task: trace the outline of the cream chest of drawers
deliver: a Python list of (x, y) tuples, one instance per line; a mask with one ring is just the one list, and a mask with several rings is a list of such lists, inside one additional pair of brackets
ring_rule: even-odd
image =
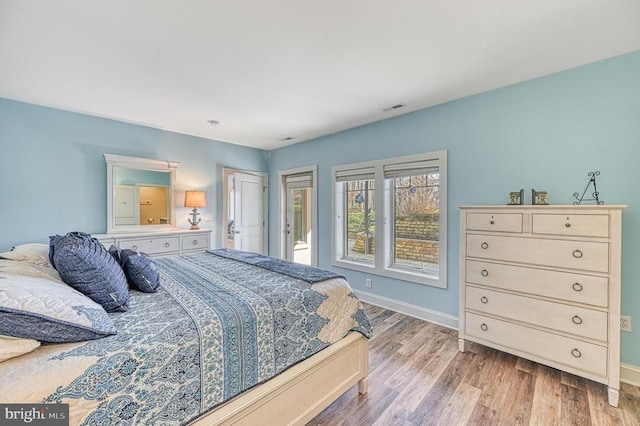
[(621, 236), (622, 205), (597, 206), (461, 206), (459, 350), (463, 352), (466, 339), (608, 385), (609, 404), (617, 407), (619, 395), (620, 351)]
[(123, 249), (130, 249), (143, 252), (151, 256), (160, 256), (190, 254), (204, 251), (210, 249), (210, 238), (211, 230), (203, 229), (196, 230), (180, 229), (174, 229), (165, 231), (149, 233), (129, 233), (113, 234), (93, 235), (108, 249), (112, 244)]

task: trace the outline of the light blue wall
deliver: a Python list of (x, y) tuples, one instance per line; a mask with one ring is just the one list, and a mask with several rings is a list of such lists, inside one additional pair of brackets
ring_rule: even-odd
[[(269, 166), (271, 192), (270, 253), (278, 254), (278, 208), (277, 171), (312, 164), (318, 164), (319, 244), (319, 266), (338, 270), (346, 275), (354, 288), (448, 314), (458, 316), (458, 290), (459, 212), (456, 206), (471, 204), (506, 204), (509, 192), (524, 188), (529, 202), (531, 188), (548, 191), (551, 204), (572, 204), (572, 193), (583, 191), (588, 180), (587, 171), (600, 170), (598, 189), (605, 204), (628, 204), (624, 217), (622, 313), (633, 317), (635, 333), (622, 333), (622, 362), (640, 367), (640, 217), (640, 168), (637, 163), (640, 159), (640, 52), (631, 54), (478, 95), (271, 152)], [(448, 149), (448, 264), (449, 289), (443, 290), (373, 275), (373, 289), (365, 289), (365, 274), (331, 267), (331, 185), (330, 168), (335, 165), (432, 151)]]
[[(22, 103), (0, 98), (0, 251), (9, 250), (13, 245), (28, 242), (48, 242), (48, 235), (76, 230), (92, 233), (106, 233), (106, 163), (102, 154), (107, 153), (176, 161), (180, 162), (176, 175), (177, 196), (176, 201), (178, 227), (190, 227), (187, 221), (190, 208), (183, 208), (184, 190), (206, 190), (208, 206), (201, 210), (203, 220), (200, 227), (213, 229), (212, 244), (218, 248), (221, 244), (221, 237), (218, 223), (222, 213), (222, 167), (228, 167), (258, 171), (267, 171), (267, 154), (263, 151), (110, 120)], [(204, 213), (214, 213), (214, 222), (204, 222)]]
[[(77, 229), (96, 234), (106, 231), (106, 167), (102, 152), (178, 161), (177, 190), (205, 189), (209, 205), (200, 211), (214, 213), (215, 221), (202, 224), (214, 230), (213, 245), (219, 247), (221, 235), (217, 222), (222, 213), (221, 173), (222, 166), (270, 172), (270, 253), (276, 256), (279, 215), (277, 171), (312, 164), (318, 164), (319, 226), (319, 266), (331, 268), (331, 205), (330, 170), (333, 165), (446, 149), (449, 156), (448, 226), (449, 290), (444, 290), (373, 276), (373, 290), (376, 294), (457, 316), (458, 278), (458, 204), (504, 204), (510, 191), (533, 188), (549, 191), (551, 204), (571, 203), (571, 193), (584, 190), (589, 170), (600, 170), (599, 189), (606, 204), (624, 203), (629, 206), (624, 215), (622, 312), (633, 317), (635, 333), (622, 333), (622, 361), (640, 367), (640, 277), (640, 199), (636, 185), (640, 179), (640, 101), (640, 52), (464, 99), (271, 152), (268, 156), (262, 151), (115, 121), (0, 99), (0, 252), (22, 242), (46, 242), (48, 235)], [(356, 289), (365, 290), (364, 274), (341, 269)], [(187, 227), (188, 208), (181, 207), (178, 196), (178, 226)]]

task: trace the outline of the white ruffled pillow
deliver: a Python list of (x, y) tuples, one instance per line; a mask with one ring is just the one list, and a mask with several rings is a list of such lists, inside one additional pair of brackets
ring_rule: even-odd
[(52, 267), (49, 258), (49, 245), (46, 244), (30, 243), (16, 246), (9, 252), (0, 253), (0, 258), (24, 262), (27, 262), (42, 266), (47, 266)]
[(6, 260), (8, 259), (0, 259), (0, 274), (9, 274), (42, 278), (62, 283), (64, 283), (58, 272), (52, 266), (44, 266), (24, 261)]
[(100, 305), (64, 283), (34, 277), (0, 273), (0, 335), (5, 335), (54, 343), (72, 342), (96, 339), (115, 334), (116, 330), (111, 319)]
[(0, 362), (31, 352), (40, 346), (40, 342), (36, 340), (0, 335)]

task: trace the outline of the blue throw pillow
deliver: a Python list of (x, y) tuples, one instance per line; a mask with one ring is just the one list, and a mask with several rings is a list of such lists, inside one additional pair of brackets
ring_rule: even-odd
[(156, 292), (160, 282), (159, 274), (154, 261), (146, 254), (141, 252), (137, 252), (129, 249), (122, 249), (119, 254), (121, 265), (131, 286), (140, 291), (148, 293)]
[(114, 245), (111, 245), (108, 251), (118, 264), (120, 264), (120, 248)]
[[(49, 236), (49, 260), (54, 269), (57, 269), (54, 261), (55, 245), (58, 240), (65, 237), (59, 235)], [(64, 236), (71, 236), (82, 239), (90, 240), (100, 241), (94, 238), (89, 234), (81, 232), (75, 231), (73, 232), (69, 232)]]
[(59, 235), (49, 236), (50, 241), (49, 246), (49, 259), (51, 266), (55, 269), (56, 269), (54, 261), (55, 244), (58, 238), (63, 238)]
[(127, 311), (129, 296), (127, 281), (123, 271), (119, 264), (97, 239), (92, 238), (86, 234), (76, 233), (69, 233), (62, 237), (56, 238), (54, 244), (53, 263), (64, 282), (87, 296), (104, 307), (107, 312)]

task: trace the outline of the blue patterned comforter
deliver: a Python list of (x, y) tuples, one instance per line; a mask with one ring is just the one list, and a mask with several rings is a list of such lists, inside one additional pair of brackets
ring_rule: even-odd
[(70, 404), (71, 424), (117, 425), (138, 424), (182, 424), (205, 413), (238, 394), (269, 379), (340, 339), (350, 331), (357, 331), (371, 338), (372, 328), (365, 311), (344, 280), (337, 279), (311, 284), (240, 262), (206, 253), (189, 256), (157, 259), (161, 275), (161, 288), (154, 294), (132, 292), (129, 312), (110, 314), (118, 331), (117, 335), (82, 343), (46, 345), (34, 352), (0, 364), (0, 392), (3, 402), (58, 402)]
[(284, 260), (274, 258), (260, 254), (225, 248), (222, 249), (208, 250), (209, 253), (219, 256), (239, 261), (253, 265), (294, 278), (304, 281), (311, 284), (327, 280), (333, 278), (343, 278), (345, 277), (334, 272), (317, 268), (299, 264)]

